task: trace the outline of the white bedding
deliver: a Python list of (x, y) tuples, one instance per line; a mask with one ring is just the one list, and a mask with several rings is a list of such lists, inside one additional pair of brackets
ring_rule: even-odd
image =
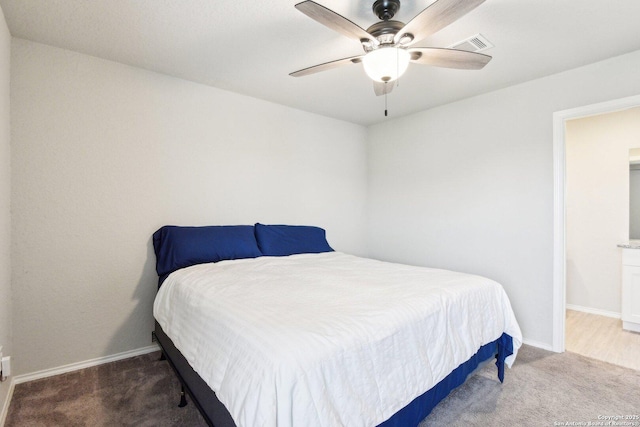
[(237, 426), (374, 426), (384, 421), (441, 380), (484, 345), (498, 338), (505, 332), (513, 338), (514, 354), (505, 361), (510, 367), (523, 338), (505, 292), (499, 284), (487, 278), (448, 271), (393, 264), (332, 252), (228, 261), (193, 266), (173, 272), (161, 286), (154, 304), (154, 316), (175, 345), (228, 409)]

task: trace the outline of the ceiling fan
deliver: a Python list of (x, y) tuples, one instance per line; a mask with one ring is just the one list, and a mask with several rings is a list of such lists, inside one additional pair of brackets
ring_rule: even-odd
[(290, 73), (294, 77), (304, 76), (350, 64), (363, 63), (365, 71), (372, 79), (376, 96), (384, 95), (390, 92), (394, 85), (389, 83), (397, 80), (406, 70), (410, 62), (448, 68), (463, 69), (481, 69), (491, 60), (490, 56), (468, 51), (454, 49), (427, 47), (410, 47), (415, 43), (444, 28), (480, 5), (486, 0), (436, 0), (406, 24), (392, 19), (400, 7), (400, 0), (375, 0), (372, 9), (376, 16), (381, 20), (365, 30), (350, 20), (327, 8), (311, 0), (307, 0), (295, 5), (298, 10), (327, 27), (360, 42), (365, 54), (336, 60), (313, 66)]

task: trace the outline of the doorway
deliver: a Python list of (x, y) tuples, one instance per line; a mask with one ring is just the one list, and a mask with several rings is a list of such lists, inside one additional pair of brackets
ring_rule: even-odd
[(612, 101), (580, 107), (573, 109), (556, 112), (553, 116), (554, 160), (554, 257), (553, 310), (553, 351), (560, 352), (565, 352), (565, 327), (566, 297), (567, 293), (566, 282), (567, 267), (566, 240), (566, 129), (567, 121), (592, 116), (624, 110), (640, 106), (640, 95)]
[(635, 369), (640, 370), (640, 335), (623, 329), (621, 316), (622, 300), (622, 250), (618, 245), (629, 240), (633, 216), (630, 209), (632, 204), (630, 155), (634, 148), (640, 146), (640, 106), (628, 109), (565, 121), (566, 187), (566, 306), (565, 350), (588, 357)]

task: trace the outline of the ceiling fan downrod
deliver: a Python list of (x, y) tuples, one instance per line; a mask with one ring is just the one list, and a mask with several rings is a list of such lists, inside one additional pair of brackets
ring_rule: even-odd
[(380, 20), (385, 21), (391, 20), (400, 8), (400, 0), (376, 0), (372, 6), (373, 11)]

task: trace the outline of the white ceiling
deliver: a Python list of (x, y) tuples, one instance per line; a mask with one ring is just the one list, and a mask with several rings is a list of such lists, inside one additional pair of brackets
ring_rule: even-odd
[[(362, 53), (359, 43), (332, 31), (296, 10), (294, 6), (299, 0), (20, 0), (0, 0), (12, 36), (84, 53), (359, 124), (368, 125), (384, 120), (384, 97), (376, 97), (361, 65), (353, 65), (299, 78), (289, 77), (289, 73), (312, 65)], [(484, 4), (453, 24), (415, 46), (445, 47), (480, 32), (496, 46), (485, 52), (494, 58), (482, 71), (442, 69), (413, 64), (388, 98), (389, 117), (397, 117), (640, 49), (640, 0), (487, 0)], [(371, 11), (372, 0), (316, 0), (322, 4), (366, 28), (378, 20)], [(394, 19), (407, 22), (434, 0), (403, 0), (401, 9)]]

